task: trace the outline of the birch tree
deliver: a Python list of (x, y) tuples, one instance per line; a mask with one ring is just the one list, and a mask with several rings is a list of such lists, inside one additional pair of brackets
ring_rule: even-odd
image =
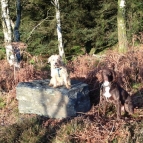
[(7, 60), (11, 66), (12, 65), (13, 65), (14, 56), (12, 46), (11, 44), (12, 40), (12, 28), (11, 21), (9, 13), (8, 0), (1, 0), (1, 11), (2, 19), (2, 23), (4, 38), (4, 42), (6, 50), (6, 54)]
[(63, 44), (62, 37), (61, 25), (60, 16), (60, 11), (59, 0), (53, 0), (52, 3), (55, 7), (56, 11), (56, 15), (57, 27), (56, 26), (57, 29), (58, 43), (59, 54), (64, 60), (65, 56)]
[(118, 41), (119, 45), (118, 50), (120, 52), (126, 52), (127, 50), (127, 40), (126, 31), (126, 27), (125, 12), (125, 5), (126, 3), (125, 2), (127, 1), (123, 0), (118, 0), (118, 11), (117, 18), (118, 32)]
[[(19, 63), (21, 59), (20, 50), (18, 46), (17, 47), (18, 43), (16, 43), (16, 44), (12, 42), (12, 40), (14, 35), (14, 41), (16, 42), (20, 42), (20, 34), (18, 28), (19, 30), (21, 15), (21, 1), (19, 0), (17, 0), (17, 7), (16, 5), (17, 11), (17, 15), (16, 24), (14, 24), (10, 17), (9, 8), (9, 0), (1, 0), (1, 8), (2, 22), (4, 38), (4, 42), (6, 50), (6, 54), (7, 60), (10, 65), (14, 65), (14, 67), (18, 67), (19, 69), (20, 65)], [(14, 29), (14, 34), (13, 32)], [(14, 46), (15, 45), (17, 46)]]

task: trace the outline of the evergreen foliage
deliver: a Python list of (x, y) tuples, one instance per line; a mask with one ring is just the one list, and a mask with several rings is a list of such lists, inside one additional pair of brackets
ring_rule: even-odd
[[(66, 39), (65, 44), (68, 47), (73, 47), (73, 45), (76, 45), (81, 47), (85, 47), (87, 52), (89, 52), (91, 48), (100, 49), (109, 46), (114, 45), (117, 41), (117, 36), (115, 36), (116, 26), (116, 15), (115, 15), (117, 11), (116, 3), (114, 4), (110, 4), (110, 5), (106, 3), (106, 6), (103, 1), (104, 0), (92, 1), (85, 1), (87, 0), (82, 1), (77, 0), (73, 2), (74, 1), (65, 2), (64, 4), (60, 4), (62, 5), (61, 10), (65, 12), (61, 12), (63, 15), (63, 29), (65, 37), (64, 38)], [(111, 35), (109, 33), (113, 32)], [(114, 11), (114, 15), (112, 14)]]
[(131, 1), (127, 1), (127, 14), (126, 12), (127, 18), (126, 17), (127, 23), (127, 28), (128, 40), (131, 41), (133, 35), (136, 34), (140, 34), (138, 33), (143, 31), (143, 1), (138, 0), (134, 1), (135, 0), (129, 0)]
[[(74, 55), (87, 52), (89, 53), (91, 49), (95, 48), (95, 53), (108, 47), (109, 48), (113, 46), (118, 42), (117, 39), (117, 0), (73, 0), (60, 0), (60, 7), (62, 28), (63, 40), (64, 47), (66, 55)], [(21, 24), (19, 29), (21, 40), (22, 42), (26, 42), (28, 45), (28, 50), (31, 54), (35, 55), (44, 54), (49, 55), (54, 53), (58, 53), (58, 46), (56, 28), (55, 9), (53, 5), (51, 4), (51, 0), (46, 1), (42, 0), (21, 0), (22, 6)], [(126, 17), (127, 31), (128, 41), (131, 41), (133, 34), (137, 34), (143, 30), (143, 3), (139, 0), (132, 0), (127, 2)], [(11, 17), (14, 22), (16, 21), (16, 0), (14, 4), (12, 0), (11, 0), (10, 1), (10, 11)], [(0, 33), (1, 40), (0, 42), (2, 48), (3, 41), (3, 37)], [(2, 29), (1, 24), (0, 27)], [(43, 22), (40, 24), (38, 23)]]

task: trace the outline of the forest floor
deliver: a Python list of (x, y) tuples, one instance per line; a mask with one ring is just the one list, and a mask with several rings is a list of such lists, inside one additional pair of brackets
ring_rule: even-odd
[[(114, 51), (107, 51), (104, 56), (88, 55), (82, 55), (77, 57), (73, 60), (68, 62), (67, 66), (70, 71), (71, 78), (77, 79), (82, 81), (88, 84), (90, 89), (89, 95), (91, 100), (92, 106), (91, 110), (89, 112), (80, 114), (79, 116), (65, 119), (50, 119), (45, 117), (41, 117), (36, 115), (26, 114), (20, 114), (18, 110), (18, 102), (16, 99), (16, 90), (15, 88), (19, 82), (27, 81), (31, 81), (37, 79), (43, 79), (50, 78), (49, 66), (45, 64), (44, 65), (45, 61), (40, 60), (36, 60), (33, 64), (28, 63), (22, 63), (22, 67), (20, 70), (14, 71), (13, 67), (10, 67), (4, 59), (0, 63), (0, 71), (1, 75), (0, 80), (0, 143), (44, 143), (102, 143), (142, 143), (143, 141), (143, 73), (143, 47), (142, 45), (134, 50), (136, 51), (131, 51), (125, 54), (120, 54)], [(112, 67), (113, 65), (117, 74), (119, 78), (119, 84), (127, 90), (132, 97), (135, 110), (134, 115), (130, 116), (122, 115), (123, 118), (120, 121), (116, 120), (116, 112), (114, 106), (110, 105), (106, 112), (106, 116), (102, 116), (102, 111), (98, 112), (99, 110), (98, 105), (99, 93), (100, 85), (95, 76), (96, 72), (105, 67)]]

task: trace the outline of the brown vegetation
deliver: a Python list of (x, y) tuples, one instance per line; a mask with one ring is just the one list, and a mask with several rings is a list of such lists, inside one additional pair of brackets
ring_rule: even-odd
[[(130, 140), (139, 141), (143, 138), (140, 137), (142, 126), (138, 126), (142, 123), (143, 109), (142, 111), (143, 99), (143, 51), (141, 47), (140, 49), (135, 51), (131, 51), (125, 54), (120, 54), (112, 51), (108, 51), (104, 57), (99, 57), (87, 55), (80, 56), (76, 58), (72, 61), (68, 63), (68, 67), (71, 72), (70, 73), (71, 78), (79, 79), (89, 84), (91, 101), (93, 105), (91, 109), (88, 113), (82, 113), (77, 117), (63, 120), (47, 119), (42, 120), (42, 127), (48, 129), (49, 125), (53, 125), (55, 131), (53, 135), (45, 137), (50, 141), (56, 134), (59, 141), (64, 140), (68, 142), (72, 141), (77, 142), (87, 142), (91, 143), (100, 142), (108, 142), (112, 141), (129, 142)], [(48, 70), (46, 71), (36, 70), (35, 66), (30, 64), (24, 63), (22, 68), (14, 73), (14, 68), (9, 66), (3, 59), (0, 64), (0, 71), (1, 75), (0, 80), (1, 96), (6, 102), (6, 106), (0, 109), (0, 125), (5, 126), (11, 125), (19, 121), (19, 118), (29, 118), (35, 115), (21, 115), (14, 110), (17, 110), (17, 102), (15, 98), (15, 87), (19, 82), (48, 78), (49, 74)], [(95, 76), (96, 72), (104, 67), (108, 67), (112, 68), (116, 71), (118, 78), (118, 82), (130, 93), (133, 98), (133, 102), (135, 107), (135, 116), (127, 116), (124, 120), (116, 121), (115, 112), (108, 110), (106, 117), (102, 117), (102, 112), (99, 111), (97, 103), (99, 102), (99, 93), (100, 85), (97, 80)], [(65, 132), (66, 127), (71, 123), (71, 128), (76, 128), (74, 132), (66, 133)], [(18, 114), (18, 117), (15, 117), (15, 114)], [(109, 109), (111, 108), (113, 109), (112, 105)], [(79, 127), (77, 126), (82, 125)], [(64, 128), (61, 127), (64, 126)]]

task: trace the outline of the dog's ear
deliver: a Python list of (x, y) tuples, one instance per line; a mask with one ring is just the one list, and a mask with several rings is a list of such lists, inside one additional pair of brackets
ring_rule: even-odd
[(102, 78), (103, 70), (100, 70), (96, 73), (95, 77), (96, 76), (98, 81), (101, 82), (103, 81), (103, 76)]
[(103, 74), (103, 70), (100, 70), (98, 73), (102, 75)]
[(113, 82), (114, 81), (116, 81), (116, 75), (115, 71), (112, 71)]
[(115, 71), (112, 70), (111, 72), (112, 74), (112, 80), (113, 82), (117, 80), (116, 79), (117, 75), (116, 75)]
[(58, 63), (59, 61), (60, 65), (64, 65), (64, 62), (61, 56), (59, 54), (58, 59)]
[(62, 58), (59, 54), (59, 60), (62, 61)]

